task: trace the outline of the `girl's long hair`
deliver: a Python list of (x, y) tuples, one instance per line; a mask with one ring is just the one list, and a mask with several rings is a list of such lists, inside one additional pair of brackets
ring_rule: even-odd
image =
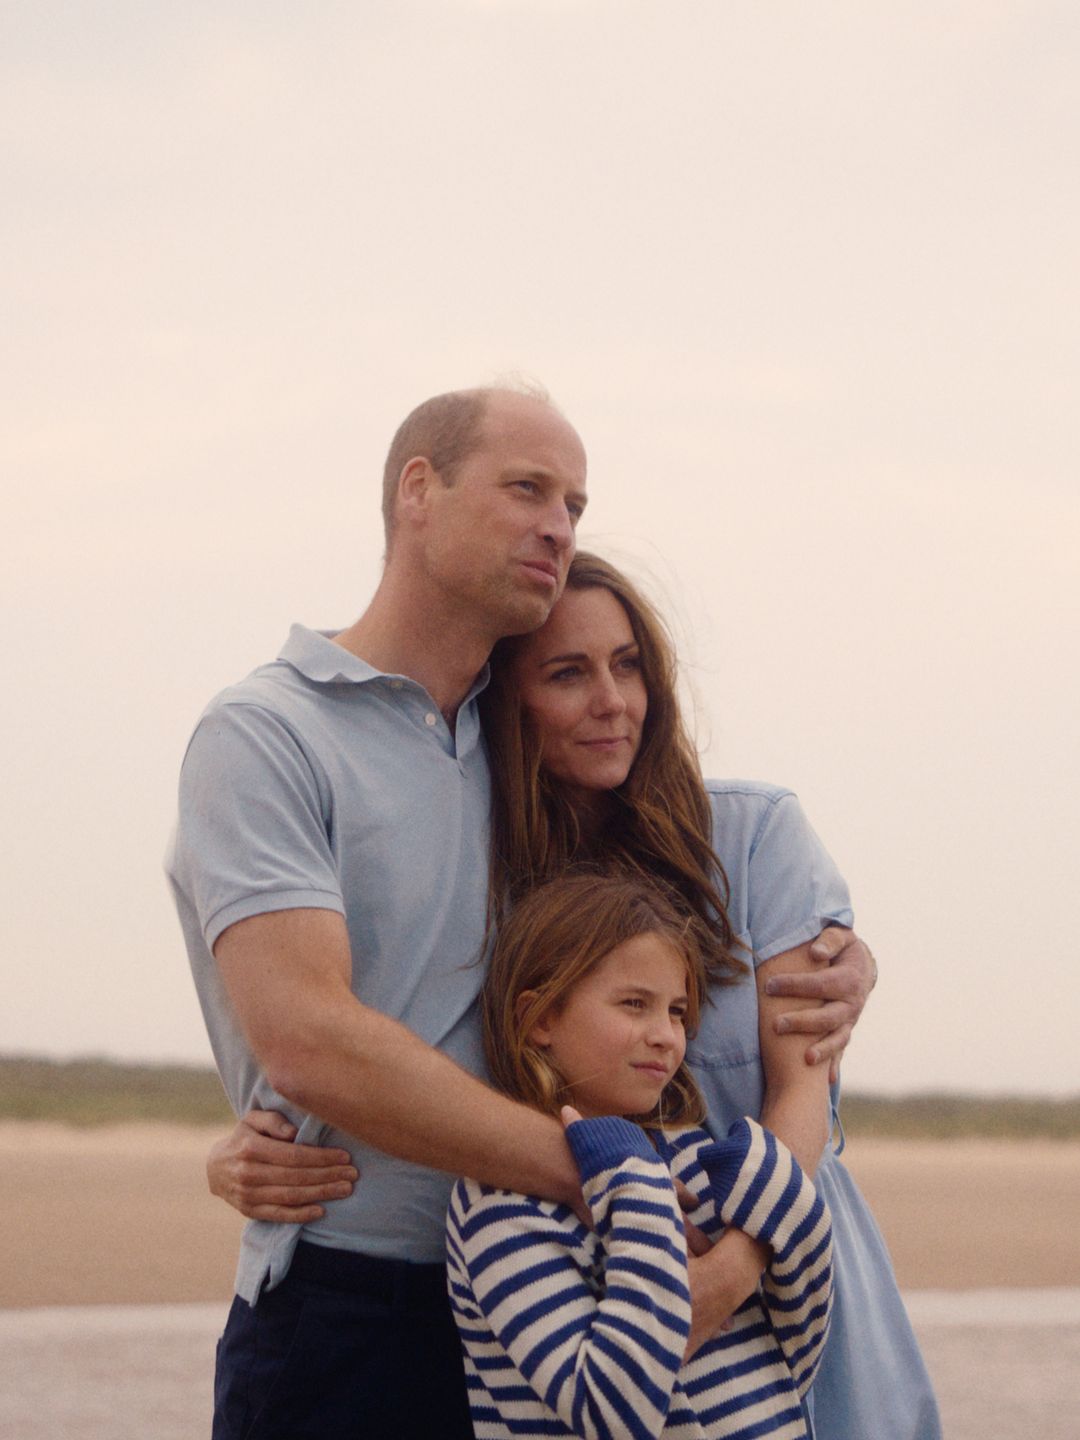
[(590, 841), (560, 783), (543, 771), (541, 739), (520, 701), (513, 663), (529, 637), (509, 637), (494, 647), (491, 682), (479, 698), (493, 779), (491, 875), (488, 930), (495, 932), (527, 892), (582, 862), (660, 882), (704, 928), (707, 970), (713, 983), (732, 983), (745, 971), (727, 915), (728, 881), (711, 844), (711, 814), (695, 750), (681, 720), (676, 690), (677, 674), (674, 647), (662, 619), (635, 586), (610, 563), (581, 551), (570, 564), (566, 590), (607, 589), (627, 613), (637, 646), (648, 703), (639, 750), (625, 783), (609, 793), (609, 811), (600, 837)]
[[(573, 1092), (544, 1049), (532, 1042), (530, 1033), (543, 1016), (561, 1009), (573, 988), (619, 945), (643, 935), (656, 935), (671, 946), (685, 963), (688, 1006), (685, 1023), (689, 1035), (696, 1026), (707, 982), (701, 923), (657, 887), (631, 875), (581, 871), (536, 888), (515, 907), (499, 930), (482, 991), (484, 1044), (492, 1079), (502, 1091), (540, 1110), (557, 1116), (561, 1105), (574, 1102)], [(649, 1128), (702, 1123), (706, 1106), (684, 1062), (665, 1088), (656, 1106), (648, 1115), (628, 1117)]]

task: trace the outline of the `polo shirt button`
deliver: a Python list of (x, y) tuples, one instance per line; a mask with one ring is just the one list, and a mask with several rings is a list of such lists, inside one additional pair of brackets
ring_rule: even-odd
[(390, 683), (392, 689), (399, 692), (403, 687), (403, 682), (399, 679), (393, 679)]
[(437, 715), (433, 712), (428, 712), (425, 716), (425, 723), (430, 727), (434, 727), (437, 723)]

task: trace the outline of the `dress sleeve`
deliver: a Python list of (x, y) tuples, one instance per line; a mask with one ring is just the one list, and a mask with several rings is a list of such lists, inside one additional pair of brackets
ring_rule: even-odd
[(853, 917), (848, 889), (836, 865), (810, 825), (794, 793), (778, 792), (768, 803), (754, 835), (748, 857), (747, 892), (747, 921), (756, 965), (815, 938), (828, 924), (852, 925)]
[(690, 1328), (690, 1304), (684, 1231), (670, 1175), (638, 1127), (618, 1118), (579, 1121), (566, 1132), (583, 1179), (583, 1190), (603, 1252), (603, 1278), (599, 1293), (578, 1258), (563, 1218), (529, 1197), (487, 1190), (452, 1229), (451, 1246), (494, 1337), (539, 1398), (579, 1440), (654, 1440), (663, 1430)]
[(709, 1179), (711, 1200), (724, 1225), (737, 1228), (770, 1246), (771, 1258), (762, 1281), (761, 1298), (799, 1394), (804, 1395), (813, 1382), (827, 1338), (832, 1304), (832, 1225), (828, 1208), (787, 1147), (757, 1122), (745, 1117), (732, 1126), (725, 1140), (700, 1147), (697, 1158)]
[(345, 909), (331, 846), (324, 799), (317, 774), (298, 739), (279, 717), (257, 705), (233, 704), (217, 707), (202, 718), (191, 740), (181, 772), (178, 821), (172, 860), (173, 879), (192, 900), (208, 948), (229, 925), (256, 914), (295, 908)]

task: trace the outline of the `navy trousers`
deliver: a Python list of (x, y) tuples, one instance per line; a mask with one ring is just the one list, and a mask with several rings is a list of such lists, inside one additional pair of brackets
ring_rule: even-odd
[(261, 1295), (254, 1307), (236, 1296), (217, 1353), (213, 1440), (429, 1440), (473, 1440), (461, 1349), (447, 1297), (445, 1267), (381, 1260), (300, 1242), (285, 1281)]

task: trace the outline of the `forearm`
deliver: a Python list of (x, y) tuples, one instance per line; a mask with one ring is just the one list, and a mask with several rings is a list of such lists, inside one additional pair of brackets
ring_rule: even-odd
[(830, 1134), (830, 1113), (826, 1071), (803, 1066), (799, 1072), (784, 1075), (767, 1084), (760, 1122), (780, 1139), (797, 1159), (804, 1172), (813, 1177)]
[(720, 1330), (744, 1301), (757, 1290), (760, 1279), (770, 1257), (770, 1248), (738, 1229), (727, 1229), (706, 1254), (688, 1261), (692, 1307), (692, 1323), (684, 1359), (690, 1359), (701, 1345)]
[[(809, 1066), (804, 1062), (803, 1043), (798, 1033), (776, 1034), (774, 1022), (783, 1003), (769, 994), (769, 982), (777, 973), (800, 972), (812, 977), (822, 969), (822, 962), (815, 961), (809, 946), (803, 946), (760, 965), (757, 975), (759, 995), (759, 1040), (766, 1089), (760, 1121), (788, 1147), (806, 1173), (814, 1175), (829, 1134), (829, 1078), (826, 1066)], [(818, 1001), (803, 999), (790, 1002), (804, 1015), (821, 1009)]]
[(269, 1078), (276, 1089), (293, 1103), (380, 1150), (452, 1174), (466, 1174), (482, 1183), (576, 1204), (580, 1181), (559, 1123), (497, 1093), (393, 1019), (348, 998), (309, 1018), (304, 1042), (288, 1048), (286, 1062), (272, 1063)]
[(744, 1231), (766, 1248), (767, 1265), (762, 1295), (776, 1336), (800, 1388), (809, 1385), (827, 1331), (831, 1300), (831, 1223), (827, 1208), (793, 1156), (771, 1132), (749, 1118), (734, 1124), (725, 1140), (701, 1149), (698, 1157), (709, 1179), (710, 1197), (728, 1231)]
[(395, 1019), (360, 1003), (349, 988), (353, 960), (343, 920), (331, 911), (297, 910), (271, 913), (238, 923), (219, 936), (214, 952), (224, 984), (251, 1047), (273, 1087), (293, 1104), (386, 1153), (453, 1174), (466, 1174), (484, 1183), (575, 1204), (580, 1194), (577, 1172), (559, 1123), (497, 1094)]

